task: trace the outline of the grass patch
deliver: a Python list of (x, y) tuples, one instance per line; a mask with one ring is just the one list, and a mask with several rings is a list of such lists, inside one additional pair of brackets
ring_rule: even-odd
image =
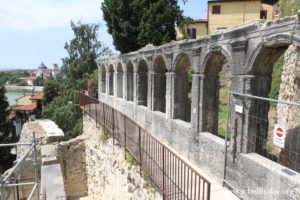
[(100, 141), (104, 142), (108, 140), (109, 136), (109, 133), (105, 130), (103, 130), (100, 134)]
[(128, 164), (130, 169), (134, 166), (138, 166), (139, 164), (139, 163), (132, 155), (128, 150), (125, 150), (126, 160), (127, 164)]

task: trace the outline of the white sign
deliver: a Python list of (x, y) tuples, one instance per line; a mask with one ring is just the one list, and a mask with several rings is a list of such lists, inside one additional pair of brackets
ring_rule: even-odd
[(242, 113), (243, 113), (243, 106), (237, 105), (235, 105), (235, 112)]
[(282, 148), (284, 148), (284, 144), (286, 135), (286, 132), (285, 127), (278, 124), (275, 124), (274, 128), (273, 143), (278, 146)]

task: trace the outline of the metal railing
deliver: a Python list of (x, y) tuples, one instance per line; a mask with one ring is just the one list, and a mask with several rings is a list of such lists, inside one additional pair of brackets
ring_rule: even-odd
[(95, 98), (88, 96), (81, 92), (80, 95), (80, 105), (84, 112), (95, 119), (103, 128), (109, 131), (113, 138), (114, 144), (116, 138), (122, 146), (129, 151), (139, 164), (141, 168), (147, 172), (152, 181), (161, 193), (164, 200), (182, 199), (187, 200), (210, 200), (210, 190), (211, 186), (210, 182), (203, 177), (188, 164), (172, 151), (135, 122), (124, 114)]
[[(13, 191), (13, 197), (17, 199), (20, 199), (19, 192), (19, 188), (22, 187), (28, 186), (32, 186), (32, 188), (27, 198), (29, 200), (33, 198), (34, 194), (35, 190), (38, 198), (39, 196), (38, 181), (37, 162), (36, 145), (35, 134), (33, 131), (33, 141), (30, 143), (20, 143), (4, 144), (0, 144), (0, 148), (7, 147), (15, 148), (17, 155), (17, 147), (20, 146), (29, 146), (23, 154), (17, 160), (17, 161), (12, 168), (2, 175), (0, 180), (1, 184), (0, 189), (0, 199), (2, 200), (6, 200), (10, 198), (12, 194), (11, 194)], [(31, 153), (33, 161), (34, 169), (34, 176), (33, 181), (30, 182), (26, 181), (19, 180), (19, 176), (24, 166), (24, 164), (26, 160), (30, 155)]]

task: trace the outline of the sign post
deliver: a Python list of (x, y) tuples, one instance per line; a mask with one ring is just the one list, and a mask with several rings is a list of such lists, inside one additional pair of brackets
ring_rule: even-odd
[(275, 124), (274, 128), (273, 143), (277, 146), (282, 147), (280, 148), (284, 148), (284, 144), (286, 135), (286, 132), (285, 127), (278, 124)]

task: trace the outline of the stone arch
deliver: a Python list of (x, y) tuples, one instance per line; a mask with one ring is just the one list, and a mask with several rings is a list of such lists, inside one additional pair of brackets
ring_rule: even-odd
[[(203, 67), (203, 72), (204, 76), (203, 81), (203, 92), (202, 90), (204, 96), (202, 100), (202, 105), (203, 109), (202, 111), (203, 121), (201, 129), (202, 131), (206, 131), (216, 135), (221, 135), (226, 133), (220, 132), (227, 127), (219, 128), (219, 111), (221, 108), (221, 106), (226, 106), (226, 100), (220, 99), (220, 89), (228, 91), (226, 88), (230, 85), (229, 82), (231, 73), (230, 68), (225, 65), (228, 61), (228, 56), (226, 52), (221, 48), (216, 49), (218, 50), (213, 50), (207, 53), (204, 58)], [(222, 70), (224, 79), (222, 85), (220, 82), (220, 74)]]
[(153, 80), (154, 78), (153, 84), (154, 88), (153, 101), (153, 109), (154, 111), (158, 111), (165, 112), (166, 110), (166, 74), (165, 74), (167, 70), (166, 65), (164, 58), (160, 55), (154, 59), (153, 66)]
[(106, 93), (106, 69), (104, 64), (102, 62), (100, 65), (100, 77), (101, 75), (100, 80), (100, 92), (102, 93)]
[(140, 105), (147, 106), (148, 88), (148, 67), (147, 62), (143, 59), (142, 59), (138, 62), (137, 75), (137, 104)]
[[(268, 38), (257, 47), (250, 58), (247, 65), (251, 75), (253, 76), (250, 81), (249, 86), (250, 88), (249, 93), (255, 96), (268, 97), (271, 90), (272, 82), (273, 67), (275, 63), (284, 53), (287, 49), (291, 42), (287, 34), (282, 34), (274, 36)], [(269, 115), (270, 105), (268, 101), (263, 101), (256, 99), (250, 99), (246, 101), (248, 105), (247, 111), (249, 117), (245, 119), (246, 123), (247, 123), (246, 132), (248, 138), (247, 143), (247, 152), (255, 152), (261, 154), (266, 154), (265, 148), (267, 141), (269, 125)], [(258, 110), (263, 110), (263, 112), (258, 112)], [(253, 120), (253, 118), (258, 119), (260, 120)]]
[(191, 79), (189, 82), (189, 74), (193, 73), (192, 72), (192, 70), (191, 61), (188, 54), (184, 53), (180, 53), (175, 60), (174, 67), (174, 71), (175, 73), (174, 78), (173, 111), (173, 118), (176, 119), (180, 119), (185, 121), (190, 122), (191, 116)]
[(134, 99), (134, 79), (133, 75), (134, 71), (133, 65), (131, 61), (130, 60), (127, 64), (127, 73), (126, 71), (127, 75), (127, 100), (129, 101), (133, 101)]
[(113, 97), (114, 93), (114, 72), (113, 65), (111, 64), (108, 65), (107, 75), (108, 79), (107, 77), (108, 83), (108, 95), (112, 95)]
[(123, 64), (119, 63), (117, 65), (116, 80), (117, 78), (116, 82), (117, 86), (116, 89), (117, 87), (117, 98), (123, 98), (123, 70), (122, 65)]

